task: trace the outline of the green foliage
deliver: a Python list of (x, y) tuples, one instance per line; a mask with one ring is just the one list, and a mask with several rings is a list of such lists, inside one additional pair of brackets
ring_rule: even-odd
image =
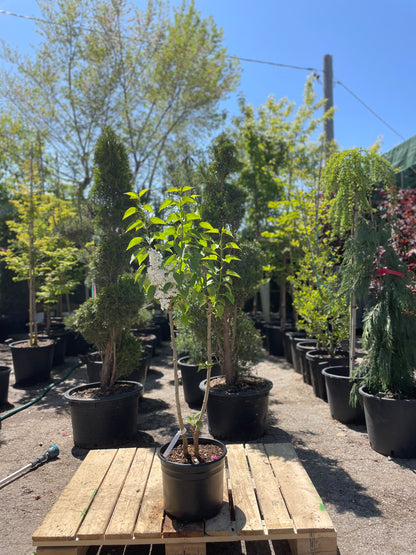
[(126, 373), (121, 367), (120, 361), (125, 361), (129, 368), (128, 353), (123, 352), (124, 348), (130, 348), (132, 340), (127, 344), (126, 333), (138, 318), (139, 309), (144, 305), (145, 294), (143, 289), (136, 286), (133, 273), (129, 273), (129, 255), (126, 251), (129, 240), (122, 219), (125, 211), (129, 205), (128, 197), (125, 193), (129, 191), (131, 184), (131, 174), (129, 170), (127, 150), (110, 127), (106, 127), (97, 143), (94, 157), (96, 165), (94, 172), (94, 184), (91, 191), (92, 201), (95, 213), (95, 239), (96, 247), (91, 257), (90, 272), (97, 288), (97, 296), (87, 301), (78, 309), (74, 322), (74, 328), (78, 331), (101, 352), (103, 363), (101, 374), (101, 386), (104, 390), (111, 388), (121, 371)]
[(370, 219), (373, 210), (371, 201), (375, 190), (381, 183), (384, 188), (390, 189), (395, 187), (395, 174), (389, 162), (373, 151), (367, 151), (356, 148), (333, 154), (325, 167), (322, 177), (325, 188), (325, 198), (329, 205), (329, 219), (334, 231), (342, 237), (349, 236), (363, 219)]
[(237, 149), (231, 138), (222, 133), (212, 144), (212, 159), (205, 170), (203, 164), (199, 167), (203, 181), (203, 188), (201, 208), (201, 215), (202, 219), (209, 222), (218, 229), (228, 227), (234, 235), (240, 227), (245, 213), (245, 202), (248, 194), (240, 184), (232, 180), (232, 176), (241, 169), (242, 165), (238, 158)]
[(348, 339), (349, 333), (349, 316), (346, 296), (340, 293), (340, 279), (335, 269), (339, 257), (333, 256), (328, 248), (317, 255), (312, 252), (307, 252), (302, 260), (300, 267), (295, 277), (291, 279), (294, 293), (294, 305), (298, 313), (299, 318), (298, 325), (307, 332), (308, 337), (316, 338), (318, 342), (318, 348), (327, 349), (332, 356), (340, 346), (342, 341)]
[(222, 34), (211, 18), (203, 19), (192, 1), (186, 1), (178, 7), (172, 7), (164, 0), (150, 0), (139, 8), (127, 0), (61, 0), (54, 2), (39, 0), (40, 16), (35, 20), (40, 41), (30, 56), (23, 57), (3, 44), (2, 55), (5, 63), (1, 73), (4, 100), (1, 117), (11, 116), (11, 121), (2, 137), (2, 148), (20, 151), (14, 145), (17, 123), (24, 129), (32, 129), (34, 121), (42, 122), (44, 151), (59, 152), (58, 169), (55, 159), (44, 158), (45, 173), (71, 182), (81, 197), (93, 179), (92, 155), (104, 121), (111, 124), (128, 146), (133, 168), (133, 181), (139, 177), (151, 186), (164, 154), (179, 141), (188, 136), (195, 140), (222, 121), (219, 103), (228, 92), (235, 89), (238, 79), (237, 62), (228, 56), (223, 44)]
[[(367, 350), (367, 354), (355, 373), (361, 384), (367, 386), (371, 394), (383, 393), (398, 398), (405, 398), (412, 395), (416, 387), (415, 375), (416, 361), (416, 299), (413, 288), (415, 277), (400, 260), (389, 241), (384, 247), (377, 262), (373, 261), (374, 269), (372, 291), (364, 319), (363, 340), (363, 346)], [(403, 273), (402, 275), (386, 274), (377, 272), (377, 268), (393, 270)]]
[(10, 237), (7, 249), (1, 252), (7, 266), (13, 273), (13, 281), (28, 281), (32, 283), (29, 316), (31, 323), (31, 340), (36, 344), (37, 338), (36, 328), (34, 324), (34, 298), (43, 305), (46, 312), (56, 308), (60, 296), (73, 291), (80, 282), (81, 278), (80, 267), (80, 252), (73, 242), (60, 233), (64, 224), (74, 218), (75, 212), (71, 204), (67, 201), (56, 198), (49, 194), (43, 194), (32, 192), (28, 187), (18, 184), (15, 196), (10, 202), (14, 209), (14, 219), (6, 221), (10, 232)]

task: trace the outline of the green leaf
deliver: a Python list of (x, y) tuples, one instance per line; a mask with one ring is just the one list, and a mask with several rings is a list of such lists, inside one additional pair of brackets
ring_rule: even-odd
[(133, 206), (126, 210), (126, 211), (123, 217), (123, 220), (132, 215), (133, 214), (137, 213), (138, 211), (137, 207), (135, 207)]
[(160, 225), (165, 225), (165, 221), (160, 218), (156, 216), (154, 216), (150, 218), (150, 223)]
[(128, 250), (134, 246), (143, 242), (143, 237), (134, 237), (129, 243), (126, 250)]
[(161, 205), (159, 211), (161, 211), (167, 207), (168, 207), (175, 203), (174, 202), (172, 199), (168, 198), (164, 200)]

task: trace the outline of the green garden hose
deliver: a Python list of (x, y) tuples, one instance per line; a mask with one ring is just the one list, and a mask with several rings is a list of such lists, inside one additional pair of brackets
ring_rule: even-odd
[(80, 362), (75, 365), (71, 367), (69, 371), (60, 379), (49, 384), (45, 390), (39, 395), (34, 399), (28, 402), (23, 405), (9, 411), (1, 415), (0, 416), (0, 421), (1, 421), (25, 409), (34, 404), (44, 397), (52, 388), (58, 385), (67, 379), (74, 370), (82, 365), (82, 362)]

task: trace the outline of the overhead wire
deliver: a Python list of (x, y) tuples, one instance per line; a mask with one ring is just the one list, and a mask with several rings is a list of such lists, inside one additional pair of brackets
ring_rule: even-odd
[[(312, 67), (307, 67), (262, 60), (247, 58), (236, 56), (226, 56), (235, 59), (239, 61), (273, 66), (298, 70), (315, 72), (319, 76), (323, 70)], [(371, 108), (355, 93), (341, 81), (338, 80), (333, 83), (341, 86), (367, 110), (395, 134), (403, 140), (406, 139), (384, 119)], [(0, 9), (0, 14), (7, 15), (24, 19), (54, 25), (58, 25), (54, 22), (36, 17), (19, 14), (5, 10)], [(87, 30), (91, 29), (85, 28)]]

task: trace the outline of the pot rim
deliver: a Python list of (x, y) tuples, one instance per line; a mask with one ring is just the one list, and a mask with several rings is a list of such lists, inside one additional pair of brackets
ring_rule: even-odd
[(336, 365), (328, 366), (324, 367), (321, 371), (322, 375), (327, 376), (330, 378), (334, 377), (335, 378), (343, 379), (347, 380), (352, 381), (349, 375), (345, 376), (339, 375), (335, 373), (331, 373), (331, 369), (343, 368), (347, 369), (347, 370), (349, 374), (349, 366), (340, 364), (342, 365)]
[(362, 397), (375, 400), (375, 402), (384, 402), (405, 403), (416, 403), (416, 399), (397, 399), (385, 397), (381, 397), (369, 393), (366, 386), (362, 386), (359, 388), (359, 392), (362, 396)]
[[(27, 347), (31, 349), (35, 348), (39, 348), (51, 346), (55, 344), (54, 340), (52, 338), (42, 339), (43, 338), (38, 338), (38, 345), (34, 345)], [(21, 348), (17, 345), (23, 343), (28, 343), (29, 339), (29, 338), (21, 340), (10, 342), (8, 347), (13, 348)]]
[[(246, 391), (232, 392), (221, 390), (217, 390), (210, 388), (209, 395), (215, 395), (229, 397), (250, 397), (258, 395), (263, 395), (270, 392), (274, 385), (272, 381), (266, 378), (253, 376), (260, 379), (265, 382), (265, 386), (261, 389), (254, 390), (250, 391)], [(205, 386), (207, 379), (200, 381), (199, 388), (205, 392), (206, 386)], [(211, 380), (220, 378), (225, 376), (223, 375), (211, 377)]]
[[(164, 457), (162, 450), (163, 451), (169, 446), (170, 442), (165, 443), (157, 449), (157, 454), (160, 460), (164, 463), (176, 467), (198, 469), (217, 463), (223, 460), (227, 454), (227, 448), (225, 444), (221, 441), (214, 438), (206, 437), (199, 437), (199, 444), (215, 444), (219, 446), (223, 449), (222, 455), (217, 459), (210, 461), (201, 463), (197, 465), (192, 464), (188, 463), (181, 463), (170, 461)], [(188, 437), (188, 442), (193, 444), (193, 436)], [(176, 442), (175, 446), (179, 443), (181, 443), (181, 438)]]
[(5, 365), (1, 365), (0, 368), (0, 373), (10, 373), (12, 369), (12, 367), (10, 366)]
[(82, 390), (89, 389), (95, 387), (100, 387), (100, 382), (94, 382), (86, 384), (82, 384), (71, 388), (64, 392), (64, 398), (73, 403), (91, 403), (104, 402), (116, 400), (125, 398), (140, 392), (143, 388), (143, 384), (139, 382), (132, 381), (128, 380), (116, 380), (116, 383), (122, 383), (135, 384), (137, 387), (130, 391), (122, 393), (115, 394), (111, 394), (105, 397), (101, 398), (80, 398), (72, 396), (72, 393), (77, 390)]

